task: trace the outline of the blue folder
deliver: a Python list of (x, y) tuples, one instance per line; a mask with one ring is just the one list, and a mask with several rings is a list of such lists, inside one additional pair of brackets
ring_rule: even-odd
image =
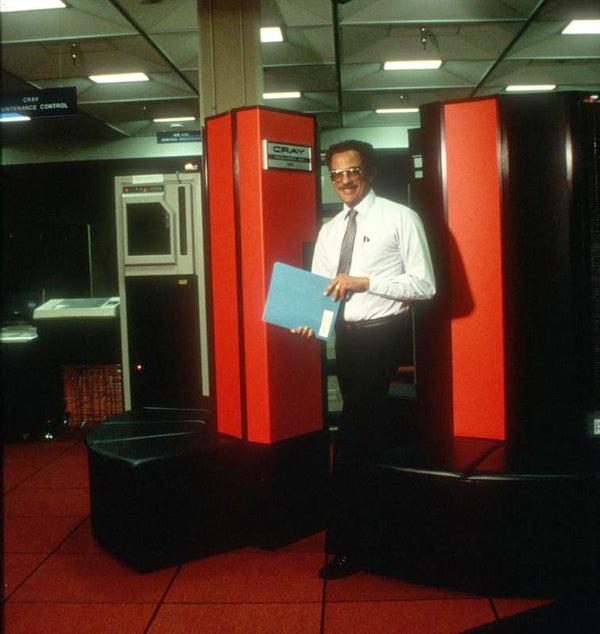
[(332, 334), (340, 303), (332, 301), (331, 295), (326, 297), (322, 294), (332, 280), (299, 268), (276, 262), (274, 265), (262, 321), (290, 329), (306, 326), (313, 330), (317, 338), (327, 340)]

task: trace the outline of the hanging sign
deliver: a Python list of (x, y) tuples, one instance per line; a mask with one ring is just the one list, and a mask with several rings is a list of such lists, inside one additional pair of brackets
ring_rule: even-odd
[(290, 144), (283, 142), (275, 142), (263, 140), (263, 159), (264, 169), (281, 169), (307, 171), (308, 172), (312, 170), (312, 149), (310, 146)]
[(0, 115), (5, 117), (11, 115), (20, 115), (32, 118), (38, 118), (64, 116), (71, 116), (77, 114), (77, 93), (75, 87), (43, 89), (32, 91), (5, 92), (0, 95)]
[(157, 132), (157, 143), (171, 143), (194, 142), (201, 142), (201, 131), (178, 131), (176, 132)]

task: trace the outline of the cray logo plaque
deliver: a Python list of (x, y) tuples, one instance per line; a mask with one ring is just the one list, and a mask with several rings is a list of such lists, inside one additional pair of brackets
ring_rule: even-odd
[(310, 146), (298, 145), (282, 142), (275, 142), (263, 140), (263, 163), (265, 169), (273, 169), (296, 170), (310, 172), (312, 169), (312, 149)]

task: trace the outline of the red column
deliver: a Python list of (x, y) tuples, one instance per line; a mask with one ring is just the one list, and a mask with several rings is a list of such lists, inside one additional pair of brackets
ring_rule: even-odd
[[(451, 322), (453, 413), (454, 435), (496, 439), (503, 439), (505, 424), (504, 347), (501, 223), (501, 191), (497, 107), (495, 99), (445, 105), (444, 112), (447, 171), (447, 224), (458, 248), (449, 252), (451, 284), (467, 282), (473, 301), (473, 309), (469, 314), (453, 318)], [(451, 288), (452, 298), (463, 295), (463, 289)], [(462, 265), (466, 277), (457, 273)], [(461, 313), (452, 307), (452, 315)]]
[[(274, 262), (279, 261), (299, 267), (303, 266), (303, 244), (316, 239), (316, 170), (318, 166), (314, 119), (309, 116), (257, 107), (239, 109), (207, 120), (205, 142), (209, 223), (217, 421), (219, 431), (255, 442), (270, 443), (322, 429), (322, 401), (319, 343), (298, 340), (285, 330), (263, 323), (262, 315)], [(308, 148), (312, 154), (312, 170), (266, 168), (264, 145), (266, 141)]]

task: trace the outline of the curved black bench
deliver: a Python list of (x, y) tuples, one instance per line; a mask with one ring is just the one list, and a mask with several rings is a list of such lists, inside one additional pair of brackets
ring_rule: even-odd
[(329, 445), (326, 433), (316, 433), (268, 445), (247, 442), (221, 434), (210, 433), (211, 426), (198, 411), (184, 418), (167, 411), (147, 410), (137, 413), (128, 412), (111, 418), (91, 428), (85, 439), (88, 455), (92, 530), (94, 539), (117, 556), (142, 572), (243, 545), (274, 548), (319, 530), (324, 526), (324, 498), (328, 479)]
[(540, 464), (526, 459), (515, 459), (501, 442), (469, 438), (455, 438), (441, 460), (433, 460), (413, 446), (392, 449), (352, 470), (353, 486), (357, 492), (356, 515), (361, 554), (376, 561), (378, 571), (438, 584), (443, 583), (473, 591), (502, 594), (543, 593), (600, 593), (600, 454), (586, 451), (551, 471), (540, 469)]

